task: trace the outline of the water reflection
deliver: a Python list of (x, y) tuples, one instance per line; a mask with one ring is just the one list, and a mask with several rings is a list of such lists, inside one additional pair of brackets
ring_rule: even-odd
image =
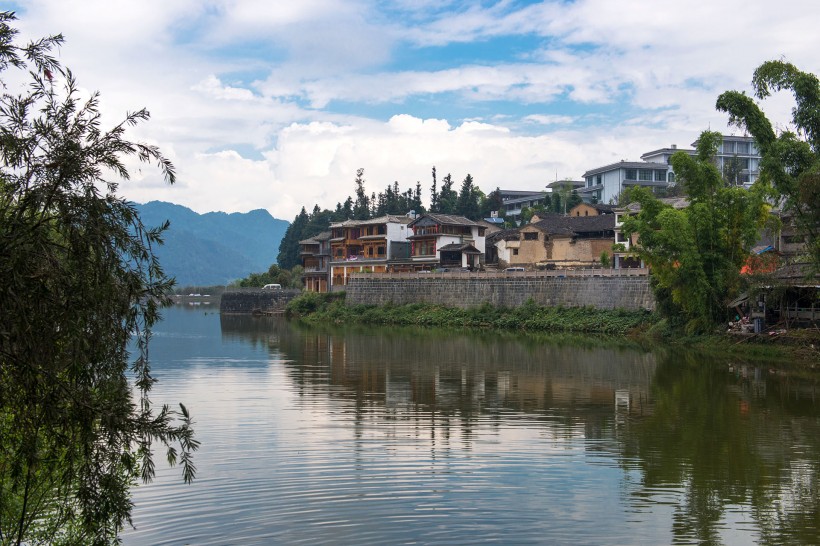
[[(199, 458), (201, 480), (188, 490), (169, 479), (137, 490), (137, 532), (126, 534), (126, 543), (227, 543), (241, 536), (243, 543), (334, 543), (457, 542), (632, 544), (705, 543), (813, 543), (818, 535), (818, 459), (820, 436), (815, 377), (801, 379), (769, 373), (765, 368), (723, 361), (719, 357), (612, 346), (592, 340), (502, 337), (492, 333), (468, 334), (425, 329), (309, 328), (275, 318), (201, 315), (179, 312), (170, 317), (153, 353), (169, 393), (193, 406), (205, 442)], [(179, 342), (190, 328), (204, 333), (192, 347)], [(179, 525), (181, 514), (198, 526)]]

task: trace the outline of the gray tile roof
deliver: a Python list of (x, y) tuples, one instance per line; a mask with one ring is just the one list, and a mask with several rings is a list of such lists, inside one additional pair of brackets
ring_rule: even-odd
[(615, 225), (615, 216), (612, 214), (607, 214), (595, 216), (587, 216), (581, 217), (565, 216), (557, 214), (550, 214), (542, 218), (537, 222), (530, 225), (544, 232), (551, 234), (556, 234), (571, 235), (609, 231), (614, 231)]
[(412, 226), (424, 218), (428, 218), (434, 221), (435, 223), (445, 225), (479, 226), (479, 224), (463, 216), (432, 213), (427, 213), (413, 220), (409, 225)]

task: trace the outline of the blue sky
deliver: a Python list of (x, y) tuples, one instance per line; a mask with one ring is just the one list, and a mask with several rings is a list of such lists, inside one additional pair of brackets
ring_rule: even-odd
[[(267, 209), (276, 217), (291, 220), (302, 206), (332, 207), (352, 193), (356, 168), (364, 167), (368, 192), (378, 192), (396, 179), (404, 189), (420, 181), (427, 190), (432, 166), (460, 181), (468, 172), (486, 193), (496, 188), (537, 190), (556, 179), (579, 179), (585, 170), (623, 159), (636, 161), (643, 152), (674, 144), (687, 147), (706, 128), (737, 133), (714, 108), (715, 98), (727, 88), (748, 91), (753, 69), (765, 60), (785, 58), (804, 70), (820, 73), (819, 3), (813, 0), (783, 0), (777, 3), (732, 0), (675, 2), (658, 0), (496, 1), (240, 0), (30, 0), (12, 4), (26, 39), (61, 32), (68, 39), (59, 56), (86, 89), (102, 91), (104, 119), (112, 126), (127, 112), (145, 106), (153, 113), (151, 121), (135, 129), (130, 137), (158, 144), (176, 164), (180, 179), (174, 187), (164, 186), (158, 174), (146, 168), (120, 189), (128, 198), (141, 202), (157, 199), (183, 204), (199, 212)], [(781, 129), (788, 126), (791, 96), (779, 95), (767, 100), (763, 108)]]

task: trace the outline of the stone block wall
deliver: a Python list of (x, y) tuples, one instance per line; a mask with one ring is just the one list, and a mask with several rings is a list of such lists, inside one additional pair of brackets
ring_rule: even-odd
[(455, 272), (452, 277), (425, 278), (421, 276), (402, 278), (374, 276), (354, 277), (348, 280), (346, 302), (353, 304), (378, 304), (434, 303), (456, 307), (467, 308), (480, 305), (486, 302), (496, 306), (515, 307), (522, 305), (531, 297), (536, 304), (547, 306), (582, 307), (588, 306), (601, 309), (654, 310), (655, 300), (647, 277), (549, 277), (527, 276), (482, 278), (478, 276), (460, 277)]
[(220, 313), (225, 314), (275, 314), (283, 312), (288, 302), (302, 292), (294, 289), (276, 290), (246, 289), (226, 291), (221, 298)]

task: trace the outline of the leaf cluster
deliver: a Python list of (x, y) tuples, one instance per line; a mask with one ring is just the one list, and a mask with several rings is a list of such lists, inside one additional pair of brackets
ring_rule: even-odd
[(776, 134), (769, 119), (751, 97), (736, 91), (728, 91), (718, 96), (716, 108), (729, 114), (730, 122), (750, 133), (755, 139), (762, 155), (760, 184), (770, 186), (783, 210), (805, 237), (807, 253), (815, 275), (820, 273), (820, 82), (816, 75), (802, 71), (790, 63), (780, 60), (764, 62), (755, 70), (752, 81), (756, 97), (762, 100), (781, 90), (791, 91), (795, 101), (791, 120), (793, 129)]
[[(128, 180), (127, 158), (157, 165), (168, 183), (174, 182), (174, 167), (155, 147), (125, 139), (126, 128), (149, 118), (146, 109), (128, 114), (121, 123), (108, 131), (101, 129), (97, 93), (81, 102), (75, 78), (49, 54), (63, 39), (57, 35), (21, 47), (15, 44), (14, 13), (0, 13), (0, 76), (8, 69), (29, 70), (30, 83), (17, 94), (3, 93), (0, 106), (0, 314), (0, 543), (69, 543), (98, 544), (114, 542), (131, 513), (130, 487), (139, 479), (149, 481), (154, 475), (153, 447), (156, 442), (166, 446), (168, 463), (181, 463), (184, 481), (193, 480), (196, 471), (191, 457), (198, 444), (193, 435), (191, 416), (185, 407), (155, 409), (148, 396), (154, 381), (148, 357), (148, 343), (166, 294), (172, 286), (153, 253), (167, 226), (145, 227), (133, 206), (116, 194), (119, 180)], [(129, 376), (133, 376), (138, 400), (134, 401)], [(129, 347), (133, 343), (138, 356), (132, 364)]]

